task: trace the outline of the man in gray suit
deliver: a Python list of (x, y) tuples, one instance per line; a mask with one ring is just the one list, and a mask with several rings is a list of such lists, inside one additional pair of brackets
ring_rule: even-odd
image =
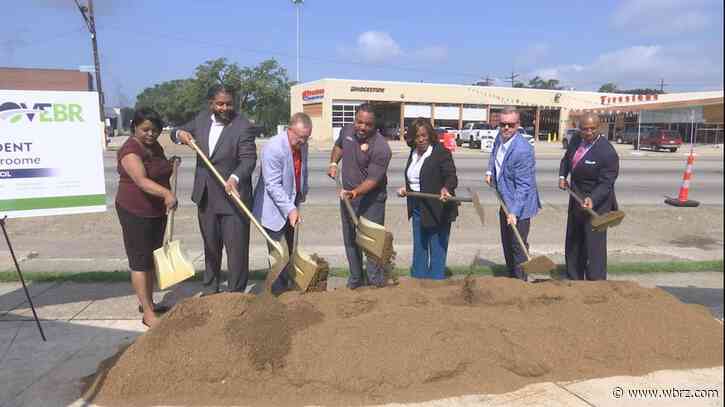
[[(261, 151), (261, 172), (254, 193), (254, 201), (253, 214), (261, 223), (273, 240), (280, 240), (284, 235), (291, 255), (293, 248), (294, 229), (301, 220), (299, 209), (300, 203), (304, 202), (308, 189), (308, 174), (307, 167), (308, 147), (307, 142), (311, 134), (312, 126), (310, 117), (304, 113), (297, 113), (292, 116), (287, 130), (271, 138), (264, 146)], [(289, 268), (289, 263), (272, 286), (272, 292), (277, 295), (287, 289), (290, 283)]]
[(208, 286), (213, 286), (214, 292), (219, 292), (222, 247), (226, 248), (229, 275), (228, 284), (228, 291), (244, 292), (248, 281), (250, 224), (248, 219), (234, 206), (227, 194), (238, 194), (246, 205), (250, 205), (252, 192), (251, 177), (256, 164), (256, 148), (253, 134), (249, 121), (234, 111), (233, 100), (233, 91), (220, 85), (211, 88), (208, 93), (208, 111), (203, 111), (194, 119), (180, 128), (172, 130), (171, 137), (173, 141), (188, 144), (192, 141), (206, 154), (219, 172), (227, 181), (221, 186), (201, 160), (197, 157), (192, 198), (198, 207), (198, 217), (204, 243), (205, 265), (203, 283)]

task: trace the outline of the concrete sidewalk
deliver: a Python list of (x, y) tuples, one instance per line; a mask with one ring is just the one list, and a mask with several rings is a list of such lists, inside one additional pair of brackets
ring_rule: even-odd
[[(94, 372), (99, 362), (112, 355), (122, 346), (131, 342), (145, 330), (136, 308), (137, 303), (129, 283), (71, 283), (30, 283), (29, 288), (48, 341), (42, 342), (20, 283), (0, 283), (0, 407), (23, 406), (81, 406), (88, 405), (79, 400), (81, 378)], [(723, 367), (707, 369), (656, 372), (640, 377), (615, 377), (569, 382), (534, 384), (507, 394), (491, 395), (474, 395), (407, 405), (423, 406), (467, 406), (522, 405), (575, 406), (600, 406), (619, 405), (623, 401), (628, 405), (723, 405)], [(661, 274), (629, 275), (623, 278), (638, 281), (642, 286), (662, 288), (687, 303), (698, 303), (709, 307), (714, 316), (723, 321), (723, 273), (663, 273)], [(717, 397), (680, 399), (686, 396), (636, 399), (627, 391), (637, 389), (659, 389), (668, 390), (673, 388), (693, 390), (717, 390)], [(202, 290), (199, 282), (186, 282), (166, 291), (155, 293), (155, 301), (171, 305)], [(337, 289), (344, 286), (344, 279), (332, 278), (328, 289)], [(259, 281), (249, 285), (252, 292), (259, 290)]]

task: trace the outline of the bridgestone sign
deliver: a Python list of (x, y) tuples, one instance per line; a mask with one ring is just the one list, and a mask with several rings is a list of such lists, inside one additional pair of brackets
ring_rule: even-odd
[(106, 211), (102, 137), (103, 128), (99, 120), (98, 95), (94, 92), (68, 92), (0, 90), (0, 217), (28, 217)]

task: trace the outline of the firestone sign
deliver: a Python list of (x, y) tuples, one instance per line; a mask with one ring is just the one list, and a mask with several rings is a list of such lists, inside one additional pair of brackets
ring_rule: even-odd
[(312, 102), (321, 101), (324, 97), (324, 89), (313, 89), (311, 90), (306, 90), (302, 92), (303, 103), (304, 102)]
[(658, 94), (648, 94), (646, 95), (637, 95), (615, 96), (600, 96), (602, 106), (603, 105), (626, 103), (640, 102), (651, 101), (658, 101)]

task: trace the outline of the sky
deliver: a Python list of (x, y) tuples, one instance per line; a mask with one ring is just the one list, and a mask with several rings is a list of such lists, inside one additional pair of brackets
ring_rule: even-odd
[[(721, 0), (519, 1), (454, 0), (440, 1), (376, 0), (305, 0), (302, 9), (302, 37), (301, 82), (332, 78), (468, 84), (492, 77), (495, 86), (508, 86), (513, 71), (524, 83), (535, 76), (559, 80), (566, 89), (597, 90), (603, 83), (614, 82), (622, 89), (660, 86), (662, 78), (667, 92), (723, 90), (723, 4)], [(216, 0), (94, 0), (104, 89), (108, 104), (129, 107), (143, 89), (165, 81), (193, 76), (194, 68), (208, 60), (223, 57), (242, 66), (252, 66), (272, 57), (288, 70), (290, 79), (296, 79), (296, 9), (290, 0)], [(14, 67), (74, 69), (94, 63), (89, 35), (74, 0), (4, 0), (0, 20), (0, 67)]]

